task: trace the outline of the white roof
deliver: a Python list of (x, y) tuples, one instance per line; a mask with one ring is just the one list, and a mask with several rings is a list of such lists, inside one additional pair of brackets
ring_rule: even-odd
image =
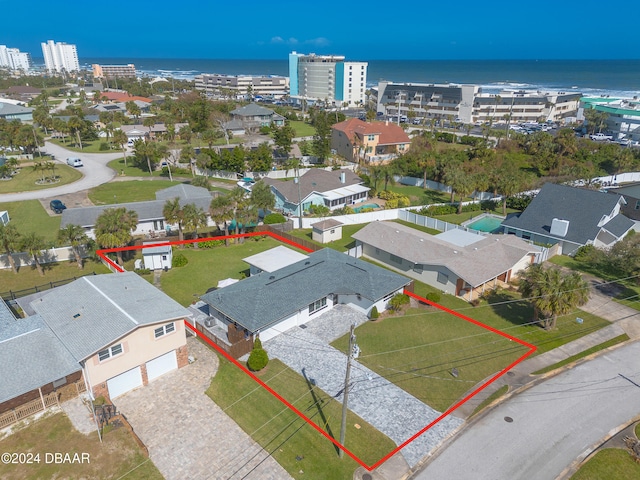
[(307, 256), (284, 246), (278, 246), (276, 247), (261, 253), (242, 259), (249, 264), (256, 267), (261, 270), (267, 272), (271, 272), (298, 262), (307, 258)]
[(435, 237), (449, 243), (462, 247), (468, 246), (480, 241), (485, 238), (483, 235), (466, 231), (461, 229), (452, 229), (445, 232), (435, 235)]
[(364, 185), (358, 184), (356, 185), (346, 186), (329, 191), (322, 194), (322, 196), (330, 200), (334, 200), (346, 197), (350, 195), (358, 194), (359, 193), (366, 192), (370, 189)]

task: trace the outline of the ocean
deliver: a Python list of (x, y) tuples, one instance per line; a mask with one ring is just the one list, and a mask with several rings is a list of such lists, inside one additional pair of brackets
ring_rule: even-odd
[[(398, 82), (431, 83), (457, 83), (481, 85), (486, 92), (493, 93), (505, 88), (512, 88), (548, 91), (578, 91), (585, 95), (605, 95), (630, 98), (640, 95), (640, 60), (370, 60), (368, 68), (368, 86), (376, 86), (379, 80)], [(81, 58), (81, 66), (89, 68), (92, 63), (111, 64), (133, 63), (140, 74), (152, 77), (161, 76), (189, 79), (200, 73), (280, 75), (288, 76), (288, 63), (287, 59), (269, 60), (187, 59), (133, 58)]]

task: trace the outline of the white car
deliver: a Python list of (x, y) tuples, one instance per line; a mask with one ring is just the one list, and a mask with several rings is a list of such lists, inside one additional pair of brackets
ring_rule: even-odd
[(83, 165), (83, 163), (81, 159), (76, 157), (68, 157), (66, 161), (67, 165), (75, 167), (82, 167)]

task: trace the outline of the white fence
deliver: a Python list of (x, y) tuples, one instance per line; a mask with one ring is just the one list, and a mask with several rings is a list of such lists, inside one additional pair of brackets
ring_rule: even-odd
[[(394, 176), (394, 180), (402, 185), (424, 187), (425, 183), (423, 178), (400, 176)], [(447, 193), (451, 193), (451, 187), (441, 183), (430, 180), (426, 180), (427, 189), (441, 191)], [(489, 192), (474, 192), (472, 195), (475, 199), (480, 201), (498, 198)]]
[[(288, 170), (273, 170), (266, 172), (244, 172), (244, 177), (249, 178), (261, 178), (266, 177), (274, 179), (278, 179), (291, 178), (296, 176), (296, 172), (293, 168)], [(238, 175), (234, 172), (225, 171), (202, 169), (195, 167), (195, 171), (196, 175), (208, 176), (214, 178), (221, 178), (231, 180), (237, 180)], [(358, 167), (354, 164), (351, 165), (341, 166), (340, 169), (345, 169), (353, 171)], [(299, 168), (299, 175), (302, 175), (313, 169), (311, 168)], [(317, 167), (320, 169), (327, 171), (332, 171), (334, 167)]]
[[(38, 257), (38, 261), (42, 264), (66, 261), (75, 261), (75, 257), (70, 246), (62, 247), (43, 250)], [(25, 252), (11, 254), (18, 268), (22, 267), (35, 265), (33, 260), (33, 256)], [(0, 268), (5, 269), (12, 268), (6, 254), (2, 254), (0, 257)], [(80, 247), (80, 253), (84, 259), (88, 256), (85, 247)]]

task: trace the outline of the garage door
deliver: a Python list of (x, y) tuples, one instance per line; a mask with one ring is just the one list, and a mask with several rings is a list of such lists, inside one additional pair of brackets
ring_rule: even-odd
[(147, 375), (149, 382), (162, 375), (178, 368), (176, 353), (175, 351), (171, 351), (146, 363)]
[(142, 377), (140, 367), (136, 367), (134, 368), (106, 381), (111, 399), (113, 399), (129, 391), (142, 385)]

